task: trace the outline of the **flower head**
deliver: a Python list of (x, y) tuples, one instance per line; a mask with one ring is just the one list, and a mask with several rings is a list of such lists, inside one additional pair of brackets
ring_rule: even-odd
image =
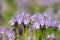
[(27, 40), (34, 40), (33, 36), (32, 35), (28, 35), (28, 36)]
[[(22, 14), (18, 14), (15, 18), (17, 19), (15, 20), (19, 23), (17, 24), (21, 24), (23, 22), (22, 18), (23, 19), (21, 15)], [(19, 16), (18, 17), (18, 15), (19, 15)]]
[(17, 24), (21, 24), (23, 22), (25, 24), (29, 24), (30, 22), (30, 14), (26, 14), (28, 13), (24, 11), (20, 12), (18, 10), (17, 15), (14, 16), (9, 22), (10, 25), (14, 25), (16, 21), (17, 22), (19, 23)]
[(0, 37), (2, 40), (2, 38), (5, 33), (6, 29), (3, 27), (1, 28), (0, 29)]
[(0, 29), (0, 34), (4, 34), (5, 30), (5, 28), (3, 27), (1, 28)]
[(22, 22), (25, 24), (29, 24), (30, 22), (30, 14), (28, 14), (23, 11), (21, 15), (22, 18)]
[(34, 14), (36, 15), (32, 15), (30, 19), (31, 19), (32, 22), (36, 21), (38, 18), (38, 14)]
[(37, 21), (33, 23), (33, 28), (38, 29), (40, 28), (40, 23)]
[(46, 22), (45, 20), (45, 24), (46, 28), (49, 28), (52, 24), (51, 25), (51, 20), (47, 20)]
[(45, 40), (56, 40), (56, 36), (55, 38), (54, 34), (51, 34), (47, 35), (47, 36)]
[(47, 29), (48, 28), (51, 26), (51, 22), (52, 18), (50, 16), (50, 14), (49, 16), (46, 12), (43, 16), (44, 23)]
[(6, 38), (7, 36), (8, 40), (14, 40), (15, 39), (15, 35), (14, 32), (7, 31), (5, 32), (6, 34)]
[(15, 24), (16, 20), (17, 19), (13, 18), (8, 22), (8, 24), (13, 25)]
[(60, 22), (55, 20), (53, 21), (52, 22), (51, 28), (55, 29), (53, 28), (57, 29), (56, 28), (60, 29)]

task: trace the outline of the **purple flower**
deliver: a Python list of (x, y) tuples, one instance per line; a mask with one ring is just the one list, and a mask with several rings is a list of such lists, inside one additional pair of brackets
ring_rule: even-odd
[(40, 23), (40, 25), (44, 25), (45, 22), (43, 14), (39, 14), (37, 18), (38, 18), (38, 20)]
[(36, 29), (32, 26), (34, 25), (30, 25), (29, 27), (29, 31), (28, 32), (30, 33), (34, 31)]
[(34, 40), (33, 36), (32, 35), (28, 35), (28, 36), (27, 40)]
[(3, 27), (1, 28), (0, 29), (0, 34), (4, 34), (5, 30), (5, 28)]
[(18, 17), (16, 17), (16, 22), (17, 20), (18, 24), (20, 24), (24, 21), (21, 19), (23, 19), (21, 15)]
[(54, 34), (51, 34), (47, 35), (48, 36), (44, 39), (47, 40), (56, 40), (56, 38)]
[(47, 13), (43, 14), (43, 20), (47, 21), (48, 19), (49, 21), (52, 20), (51, 16)]
[(45, 13), (44, 16), (44, 18), (43, 19), (47, 29), (48, 28), (51, 26), (51, 22), (52, 18), (50, 17), (51, 16)]
[(18, 11), (15, 16), (15, 17), (12, 18), (9, 22), (10, 25), (14, 25), (16, 21), (17, 22), (19, 23), (17, 24), (21, 24), (23, 22), (25, 25), (30, 23), (30, 14), (26, 14), (28, 13), (24, 11), (20, 12)]
[(57, 27), (58, 28), (60, 24), (58, 21), (54, 20), (53, 22), (52, 20), (52, 26), (56, 28)]
[(52, 24), (51, 25), (51, 20), (47, 20), (46, 22), (45, 20), (45, 24), (46, 28), (49, 28)]
[(60, 23), (59, 21), (58, 28), (59, 30), (60, 28)]
[(2, 39), (3, 35), (4, 35), (6, 30), (4, 29), (6, 28), (2, 27), (0, 29), (0, 40)]
[(37, 21), (33, 23), (33, 28), (38, 29), (39, 29), (40, 25), (41, 24)]
[(21, 13), (16, 16), (16, 19), (19, 25), (20, 24), (23, 22), (25, 24), (31, 23), (30, 22), (30, 14), (26, 14), (28, 13), (25, 11), (21, 11), (23, 12), (19, 12)]
[(22, 19), (24, 24), (29, 24), (30, 22), (30, 14), (27, 14), (23, 12), (22, 15)]
[(42, 19), (40, 22), (40, 26), (41, 24), (43, 26), (45, 23), (44, 19), (43, 21)]
[(30, 19), (32, 23), (32, 24), (37, 21), (40, 22), (39, 15), (40, 14), (34, 14), (36, 15), (32, 15), (30, 18)]
[(7, 31), (5, 32), (6, 34), (6, 38), (7, 36), (8, 40), (14, 40), (15, 39), (15, 35), (14, 32)]
[(16, 34), (16, 30), (15, 27), (11, 27), (9, 31)]
[(31, 16), (31, 20), (32, 22), (37, 20), (38, 18), (38, 14), (33, 15)]
[(17, 19), (13, 18), (8, 22), (8, 24), (13, 25), (15, 24), (16, 20)]

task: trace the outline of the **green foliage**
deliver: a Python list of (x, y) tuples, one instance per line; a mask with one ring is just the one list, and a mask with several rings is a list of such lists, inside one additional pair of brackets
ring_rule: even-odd
[(9, 4), (13, 4), (14, 0), (4, 0)]
[(33, 3), (31, 3), (28, 8), (28, 9), (31, 13), (42, 12), (48, 8), (46, 6), (44, 7), (39, 6)]
[(59, 10), (60, 6), (60, 3), (57, 3), (53, 5), (54, 12), (56, 12), (58, 8)]
[(6, 0), (6, 1), (8, 5), (8, 11), (4, 12), (3, 11), (2, 17), (3, 15), (3, 20), (2, 25), (7, 25), (8, 24), (8, 20), (12, 17), (16, 8), (16, 7), (13, 2), (13, 0)]

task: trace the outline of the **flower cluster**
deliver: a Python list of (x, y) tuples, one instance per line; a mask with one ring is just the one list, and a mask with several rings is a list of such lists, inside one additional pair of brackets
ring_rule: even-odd
[(15, 34), (13, 30), (10, 30), (12, 31), (5, 29), (7, 28), (2, 27), (1, 29), (0, 27), (0, 40), (14, 40), (15, 38)]
[(30, 15), (29, 14), (25, 14), (23, 11), (22, 13), (17, 15), (10, 20), (9, 23), (9, 24), (14, 25), (16, 21), (17, 22), (19, 23), (17, 24), (21, 24), (23, 21), (24, 24), (28, 24), (30, 21)]
[[(46, 31), (48, 29), (52, 29), (54, 31), (58, 30), (59, 32), (60, 28), (60, 22), (56, 20), (53, 19), (49, 14), (45, 13), (39, 14), (41, 13), (37, 14), (30, 14), (24, 11), (20, 12), (19, 10), (14, 17), (9, 21), (9, 24), (12, 26), (16, 26), (17, 24), (18, 30), (16, 31), (17, 35), (19, 32), (20, 37), (22, 35), (24, 31), (28, 31), (29, 33), (29, 35), (31, 35), (30, 32), (36, 31), (40, 30), (39, 33), (42, 33), (43, 36), (44, 31)], [(47, 35), (45, 39), (44, 40), (51, 40), (49, 39), (55, 40), (55, 35), (51, 34), (52, 35)], [(34, 39), (28, 36), (27, 38), (29, 39), (27, 40)], [(16, 27), (15, 30), (17, 29)], [(27, 30), (25, 29), (28, 28)], [(42, 40), (44, 39), (40, 39)], [(18, 31), (18, 32), (17, 33), (17, 31)], [(15, 36), (16, 36), (16, 35), (15, 34)], [(39, 37), (38, 36), (38, 38), (39, 38)], [(38, 40), (38, 39), (37, 38), (37, 40)]]
[(47, 13), (41, 14), (36, 14), (32, 15), (27, 13), (23, 11), (24, 12), (20, 12), (20, 14), (18, 11), (18, 14), (12, 18), (9, 22), (10, 25), (14, 25), (17, 21), (18, 24), (22, 24), (23, 23), (25, 25), (29, 24), (33, 26), (33, 28), (39, 29), (41, 24), (41, 26), (45, 25), (45, 28), (50, 28), (51, 26), (51, 28), (55, 27), (60, 28), (59, 24), (60, 26), (60, 22), (56, 20), (52, 20), (54, 19), (49, 15)]

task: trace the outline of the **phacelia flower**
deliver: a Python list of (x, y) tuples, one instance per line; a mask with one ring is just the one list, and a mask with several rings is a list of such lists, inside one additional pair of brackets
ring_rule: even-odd
[(6, 32), (6, 36), (8, 39), (9, 40), (14, 40), (15, 38), (15, 34), (13, 32), (7, 31)]
[(17, 22), (19, 23), (17, 24), (21, 24), (23, 22), (25, 25), (30, 23), (30, 14), (26, 14), (28, 13), (24, 11), (20, 12), (18, 11), (17, 15), (14, 16), (9, 22), (10, 25), (14, 25), (16, 21)]
[(46, 22), (45, 20), (45, 24), (46, 28), (49, 28), (51, 25), (51, 20), (47, 20)]
[(56, 36), (55, 38), (54, 34), (51, 34), (47, 35), (47, 36), (45, 40), (56, 40)]
[(58, 28), (59, 30), (60, 28), (60, 23), (59, 21)]
[(30, 22), (30, 14), (25, 14), (23, 11), (22, 15), (22, 19), (24, 24), (29, 24)]
[(58, 21), (54, 20), (53, 19), (51, 27), (52, 29), (56, 29), (60, 28), (59, 24), (60, 26), (60, 23)]
[(16, 28), (15, 27), (11, 27), (9, 31), (15, 34), (16, 34)]
[(3, 27), (1, 28), (0, 29), (0, 34), (4, 34), (5, 30), (5, 28)]
[(47, 29), (48, 28), (51, 26), (51, 20), (52, 20), (50, 16), (50, 14), (49, 16), (46, 12), (43, 16), (44, 23)]
[(33, 23), (33, 28), (38, 29), (40, 28), (40, 23), (37, 21)]
[(38, 15), (36, 14), (34, 15), (32, 15), (30, 19), (31, 19), (32, 22), (36, 21), (38, 19)]
[(21, 16), (17, 17), (16, 18), (17, 21), (19, 25), (20, 24), (23, 22), (24, 24), (28, 24), (30, 21), (30, 14), (27, 14), (27, 12), (23, 11), (19, 14), (17, 14)]
[(8, 24), (13, 25), (15, 24), (16, 20), (17, 19), (12, 18), (8, 23)]
[(4, 35), (5, 31), (5, 28), (0, 28), (0, 38)]
[(27, 40), (34, 40), (33, 36), (32, 35), (28, 35), (28, 36)]

